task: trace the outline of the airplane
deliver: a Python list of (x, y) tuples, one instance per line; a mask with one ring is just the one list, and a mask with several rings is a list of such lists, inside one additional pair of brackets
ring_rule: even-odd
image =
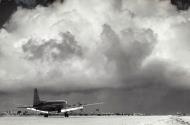
[(85, 108), (83, 107), (89, 106), (103, 104), (103, 102), (97, 103), (87, 104), (73, 107), (69, 107), (66, 100), (62, 100), (48, 101), (40, 100), (40, 97), (39, 97), (37, 88), (34, 89), (33, 105), (31, 106), (26, 106), (16, 107), (19, 108), (24, 108), (28, 110), (35, 111), (43, 114), (45, 116), (43, 117), (48, 117), (52, 112), (63, 113), (65, 117), (69, 117), (69, 112), (77, 110), (81, 110)]

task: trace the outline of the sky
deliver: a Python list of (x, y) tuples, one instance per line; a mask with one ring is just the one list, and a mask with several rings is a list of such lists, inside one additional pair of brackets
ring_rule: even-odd
[(1, 26), (0, 33), (0, 110), (2, 111), (13, 108), (20, 104), (32, 104), (33, 88), (38, 88), (43, 99), (65, 99), (72, 104), (77, 103), (105, 102), (105, 104), (100, 106), (101, 111), (108, 112), (124, 112), (128, 113), (135, 112), (161, 114), (169, 114), (179, 112), (184, 112), (189, 113), (190, 96), (190, 46), (189, 42), (190, 38), (190, 11), (178, 11), (175, 6), (171, 5), (170, 0), (103, 0), (66, 0), (61, 3), (58, 1), (46, 7), (39, 5), (32, 9), (19, 7), (10, 14), (10, 18)]

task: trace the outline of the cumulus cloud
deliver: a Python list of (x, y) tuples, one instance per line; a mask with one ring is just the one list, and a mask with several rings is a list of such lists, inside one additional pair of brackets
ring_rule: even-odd
[[(14, 90), (37, 87), (42, 88), (46, 88), (53, 93), (70, 92), (94, 90), (103, 90), (116, 88), (123, 91), (121, 93), (115, 92), (120, 96), (118, 100), (129, 97), (128, 101), (132, 101), (131, 105), (136, 102), (131, 97), (139, 99), (137, 95), (143, 94), (142, 100), (148, 97), (146, 105), (156, 105), (150, 102), (152, 95), (160, 100), (168, 98), (176, 92), (175, 88), (182, 89), (190, 87), (189, 83), (190, 79), (189, 54), (189, 11), (185, 12), (179, 12), (171, 5), (169, 1), (151, 0), (90, 0), (67, 0), (62, 4), (56, 2), (48, 7), (38, 6), (34, 9), (29, 10), (20, 8), (15, 12), (0, 33), (0, 49), (3, 56), (0, 57), (0, 90), (14, 91)], [(108, 92), (104, 95), (98, 94), (98, 98), (106, 100), (115, 93)], [(132, 95), (123, 97), (125, 92)], [(117, 103), (117, 99), (113, 101)], [(145, 107), (142, 111), (146, 111)]]
[(22, 50), (23, 48), (24, 53), (26, 53), (26, 58), (33, 60), (39, 59), (43, 60), (48, 58), (49, 57), (54, 60), (64, 60), (68, 58), (72, 58), (72, 56), (82, 56), (82, 50), (80, 46), (79, 46), (75, 40), (74, 36), (68, 32), (66, 33), (64, 33), (60, 34), (62, 39), (61, 40), (59, 43), (56, 39), (51, 39), (46, 42), (45, 42), (40, 45), (37, 45), (40, 43), (34, 40), (30, 39), (26, 44), (22, 45)]
[(130, 29), (132, 28), (124, 29), (122, 30), (120, 36), (116, 34), (110, 26), (105, 24), (103, 29), (102, 36), (103, 43), (104, 53), (109, 63), (113, 63), (115, 65), (116, 69), (114, 72), (114, 76), (118, 76), (116, 77), (119, 78), (120, 82), (124, 84), (130, 84), (128, 81), (130, 78), (136, 76), (137, 73), (141, 70), (142, 64), (146, 59), (152, 52), (157, 41), (155, 36), (151, 29)]

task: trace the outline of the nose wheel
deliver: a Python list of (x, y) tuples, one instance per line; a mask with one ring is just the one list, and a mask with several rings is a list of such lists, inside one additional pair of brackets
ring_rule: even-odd
[(48, 117), (48, 114), (44, 114), (44, 117)]

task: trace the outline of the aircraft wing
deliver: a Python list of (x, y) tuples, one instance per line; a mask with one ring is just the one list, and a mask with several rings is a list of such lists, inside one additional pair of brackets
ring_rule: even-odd
[(23, 108), (28, 110), (37, 112), (47, 114), (49, 113), (47, 111), (39, 110), (36, 109), (32, 107), (34, 106), (19, 106), (16, 108)]
[(34, 108), (25, 108), (28, 110), (37, 112), (41, 113), (48, 114), (48, 111), (38, 110)]
[(77, 107), (73, 107), (64, 109), (61, 110), (62, 113), (67, 112), (78, 110), (80, 110), (84, 108), (85, 107), (95, 105), (103, 104), (103, 102), (99, 103), (95, 103), (82, 105)]
[(78, 106), (80, 107), (75, 107), (63, 109), (61, 111), (62, 113), (67, 112), (78, 110), (80, 110), (84, 108), (83, 106)]

